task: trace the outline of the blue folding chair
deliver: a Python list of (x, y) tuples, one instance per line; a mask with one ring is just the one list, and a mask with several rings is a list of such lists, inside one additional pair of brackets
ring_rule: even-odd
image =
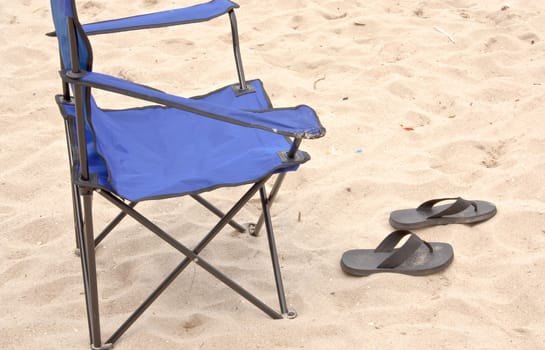
[[(286, 172), (294, 171), (311, 157), (299, 149), (302, 139), (320, 138), (325, 132), (314, 111), (303, 105), (292, 108), (273, 108), (261, 82), (257, 80), (245, 81), (240, 53), (234, 9), (239, 5), (227, 0), (215, 0), (194, 6), (144, 15), (83, 25), (78, 20), (74, 0), (50, 0), (55, 30), (51, 35), (57, 37), (60, 50), (62, 93), (55, 97), (65, 123), (71, 176), (75, 231), (78, 250), (81, 257), (91, 349), (108, 349), (137, 319), (192, 261), (224, 283), (274, 319), (295, 316), (287, 307), (270, 216), (270, 207)], [(93, 57), (88, 35), (119, 32), (207, 21), (227, 13), (230, 19), (235, 60), (239, 81), (203, 96), (188, 98), (171, 95), (152, 88), (93, 71), (92, 66)], [(103, 343), (101, 334), (95, 248), (127, 214), (184, 255), (184, 259), (117, 330)], [(206, 261), (199, 254), (228, 223), (243, 233), (246, 228), (234, 220), (235, 215), (257, 192), (261, 193), (262, 213), (254, 232), (258, 232), (262, 223), (266, 229), (280, 307), (279, 312), (264, 303)], [(160, 199), (189, 195), (219, 217), (219, 221), (194, 248), (188, 248), (134, 209), (139, 201)], [(147, 107), (113, 110), (100, 109), (92, 95), (93, 88), (133, 97), (154, 103)], [(200, 193), (223, 187), (243, 185), (251, 186), (229, 211), (224, 213), (203, 198)], [(121, 213), (96, 236), (93, 229), (92, 200), (95, 192), (120, 209)], [(275, 174), (279, 174), (271, 193), (267, 194), (264, 184)]]

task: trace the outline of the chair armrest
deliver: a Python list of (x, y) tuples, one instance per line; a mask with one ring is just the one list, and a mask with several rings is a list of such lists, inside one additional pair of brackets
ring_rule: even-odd
[(276, 108), (264, 110), (242, 110), (209, 103), (204, 101), (176, 96), (142, 85), (111, 76), (94, 72), (86, 72), (75, 77), (69, 73), (61, 71), (61, 77), (66, 81), (71, 83), (117, 93), (181, 110), (198, 115), (242, 126), (260, 129), (290, 137), (305, 138), (310, 139), (325, 136), (325, 129), (321, 124), (314, 110), (308, 106), (302, 105), (291, 108)]
[(213, 0), (209, 2), (188, 7), (135, 16), (86, 24), (82, 26), (87, 35), (111, 33), (141, 29), (154, 28), (176, 25), (206, 21), (222, 15), (240, 6), (235, 3), (228, 0)]

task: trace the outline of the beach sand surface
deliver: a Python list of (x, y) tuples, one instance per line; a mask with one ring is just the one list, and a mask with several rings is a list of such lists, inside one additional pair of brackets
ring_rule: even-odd
[[(316, 110), (328, 132), (326, 137), (302, 143), (313, 159), (288, 177), (272, 211), (288, 303), (299, 315), (293, 320), (272, 320), (193, 263), (114, 346), (120, 349), (545, 349), (545, 122), (545, 13), (542, 0), (482, 1), (463, 0), (275, 1), (241, 0), (237, 15), (247, 79), (260, 78), (277, 108), (308, 104)], [(53, 29), (48, 1), (24, 0), (0, 3), (0, 268), (0, 349), (86, 349), (89, 345), (80, 263), (75, 253), (69, 174), (63, 123), (53, 98), (61, 89), (56, 41), (43, 35)], [(206, 23), (93, 37), (95, 70), (185, 96), (201, 95), (236, 81), (228, 20), (225, 16)], [(344, 275), (338, 263), (344, 250), (375, 247), (392, 230), (387, 221), (392, 210), (414, 207), (427, 199), (458, 196), (495, 202), (499, 213), (489, 221), (475, 225), (452, 225), (416, 230), (425, 241), (451, 243), (456, 258), (446, 271), (421, 278), (385, 273), (361, 278)], [(182, 257), (132, 220), (125, 220), (97, 249), (103, 335), (106, 339)], [(265, 235), (255, 238), (226, 228), (201, 255), (267, 302), (275, 306), (277, 302)], [(191, 247), (215, 222), (194, 200), (181, 198), (139, 204), (140, 210)], [(198, 1), (91, 1), (78, 1), (80, 19), (84, 23), (190, 5)], [(227, 210), (240, 189), (225, 189), (203, 195)], [(95, 199), (97, 228), (118, 213), (100, 198)], [(239, 222), (256, 221), (260, 204), (256, 197), (238, 215)], [(97, 99), (105, 108), (135, 103), (110, 94), (98, 93)]]

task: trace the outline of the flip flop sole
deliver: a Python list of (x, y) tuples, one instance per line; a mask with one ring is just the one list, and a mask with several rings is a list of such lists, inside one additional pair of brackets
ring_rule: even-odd
[(496, 206), (490, 202), (475, 200), (478, 208), (476, 212), (473, 207), (469, 207), (463, 211), (457, 214), (438, 218), (427, 218), (440, 212), (450, 205), (440, 205), (432, 208), (430, 211), (422, 212), (415, 209), (406, 209), (394, 211), (390, 215), (389, 221), (391, 226), (398, 229), (406, 229), (406, 230), (422, 228), (438, 225), (457, 224), (470, 224), (485, 221), (494, 216), (497, 212)]
[(359, 249), (349, 250), (344, 253), (341, 259), (341, 267), (344, 272), (351, 275), (360, 276), (367, 276), (376, 273), (388, 272), (391, 273), (397, 273), (415, 276), (422, 276), (432, 274), (440, 271), (448, 267), (453, 260), (453, 249), (451, 245), (447, 243), (430, 242), (433, 249), (433, 253), (431, 253), (426, 246), (422, 245), (413, 255), (400, 265), (394, 268), (378, 268), (382, 261), (396, 251), (396, 248), (391, 252), (377, 252), (373, 249)]

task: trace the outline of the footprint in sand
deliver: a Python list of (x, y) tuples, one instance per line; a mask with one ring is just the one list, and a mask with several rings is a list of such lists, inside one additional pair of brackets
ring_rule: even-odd
[(94, 1), (86, 1), (82, 6), (83, 9), (87, 10), (91, 9), (100, 10), (104, 9), (104, 5), (98, 2)]
[(494, 36), (489, 38), (484, 45), (484, 52), (506, 51), (515, 51), (520, 49), (520, 46), (518, 42), (512, 38), (508, 36), (503, 35)]
[(476, 169), (480, 166), (488, 169), (507, 166), (511, 163), (505, 157), (510, 143), (509, 139), (491, 144), (486, 144), (473, 141), (460, 141), (447, 144), (440, 148), (432, 160), (431, 167), (446, 173), (450, 173), (469, 172)]
[(507, 10), (501, 10), (494, 13), (490, 14), (486, 17), (496, 25), (499, 26), (506, 26), (511, 24), (515, 20), (520, 19), (520, 16), (515, 14), (515, 13), (510, 12), (507, 8)]
[(488, 146), (481, 145), (477, 145), (476, 148), (483, 151), (485, 153), (485, 157), (480, 163), (487, 168), (495, 168), (499, 166), (499, 161), (501, 157), (505, 154), (505, 150), (506, 142), (502, 141), (495, 145)]
[(207, 317), (201, 314), (194, 314), (190, 316), (189, 316), (188, 320), (184, 321), (182, 325), (183, 328), (188, 331), (192, 331), (199, 327), (203, 325), (208, 321)]
[(519, 39), (533, 45), (539, 41), (540, 40), (538, 36), (534, 33), (526, 33), (519, 36), (518, 37)]

